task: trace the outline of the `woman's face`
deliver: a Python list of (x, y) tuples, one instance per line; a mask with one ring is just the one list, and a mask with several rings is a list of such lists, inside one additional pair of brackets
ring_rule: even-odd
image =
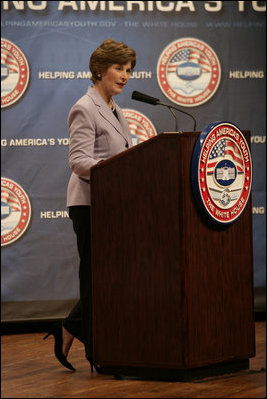
[(131, 71), (131, 61), (123, 65), (117, 64), (111, 65), (102, 75), (102, 79), (99, 83), (106, 96), (110, 97), (114, 95), (120, 94), (127, 83), (130, 77)]

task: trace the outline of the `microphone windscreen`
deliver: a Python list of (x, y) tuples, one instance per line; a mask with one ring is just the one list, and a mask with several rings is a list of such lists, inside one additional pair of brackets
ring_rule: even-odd
[(132, 99), (143, 102), (152, 104), (153, 105), (157, 105), (159, 99), (156, 98), (145, 94), (137, 91), (133, 91), (132, 95)]

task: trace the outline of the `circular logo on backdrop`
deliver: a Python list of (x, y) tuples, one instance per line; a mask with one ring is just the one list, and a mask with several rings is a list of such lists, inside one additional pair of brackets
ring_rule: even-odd
[(135, 145), (139, 143), (147, 140), (157, 135), (157, 132), (154, 125), (153, 124), (145, 115), (138, 111), (130, 109), (123, 109), (123, 113), (129, 125), (131, 133), (133, 145)]
[(188, 107), (197, 106), (206, 102), (214, 95), (219, 85), (221, 77), (221, 70), (219, 61), (214, 51), (209, 45), (204, 42), (194, 38), (182, 38), (171, 43), (165, 48), (160, 56), (157, 67), (157, 76), (159, 85), (164, 94), (168, 99), (177, 104)]
[(3, 108), (11, 105), (18, 101), (24, 93), (28, 85), (30, 72), (29, 71), (29, 66), (27, 60), (25, 56), (18, 46), (11, 42), (5, 39), (1, 38), (1, 108)]
[(191, 167), (191, 174), (193, 189), (195, 195), (198, 202), (210, 217), (216, 222), (225, 224), (233, 222), (238, 218), (245, 208), (250, 194), (252, 181), (252, 164), (249, 146), (245, 138), (239, 128), (230, 122), (219, 122), (208, 125), (200, 135), (194, 149)]
[(1, 247), (12, 243), (22, 236), (25, 232), (29, 224), (31, 216), (31, 207), (30, 202), (28, 196), (21, 186), (13, 180), (1, 177)]

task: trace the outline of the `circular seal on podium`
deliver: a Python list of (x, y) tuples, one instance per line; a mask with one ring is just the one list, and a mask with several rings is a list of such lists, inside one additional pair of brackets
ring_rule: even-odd
[(199, 205), (209, 218), (215, 222), (221, 224), (226, 224), (234, 222), (241, 214), (245, 208), (250, 194), (252, 182), (252, 164), (250, 150), (247, 142), (241, 130), (235, 125), (229, 122), (217, 122), (209, 124), (200, 135), (194, 148), (191, 166), (191, 181), (194, 194)]

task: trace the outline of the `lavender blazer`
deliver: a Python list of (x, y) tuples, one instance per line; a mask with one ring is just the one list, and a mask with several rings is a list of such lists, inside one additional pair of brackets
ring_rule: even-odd
[(131, 135), (128, 124), (120, 108), (115, 103), (118, 120), (107, 104), (96, 90), (89, 86), (87, 93), (77, 101), (71, 109), (68, 118), (68, 124), (70, 136), (69, 153), (69, 164), (72, 171), (67, 190), (67, 206), (86, 205), (91, 205), (90, 190), (90, 168), (102, 160), (104, 160), (121, 152), (132, 146)]

